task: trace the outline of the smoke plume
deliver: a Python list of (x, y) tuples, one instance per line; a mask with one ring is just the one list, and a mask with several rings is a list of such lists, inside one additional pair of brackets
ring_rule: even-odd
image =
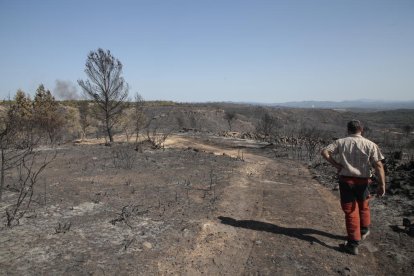
[(76, 100), (80, 99), (80, 95), (78, 94), (77, 87), (71, 82), (70, 81), (56, 80), (55, 85), (55, 87), (53, 91), (54, 96), (59, 100)]

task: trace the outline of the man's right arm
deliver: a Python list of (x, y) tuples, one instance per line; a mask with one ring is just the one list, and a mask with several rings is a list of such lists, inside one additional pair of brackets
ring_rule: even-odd
[(374, 166), (378, 180), (379, 183), (378, 184), (377, 194), (380, 196), (384, 196), (385, 192), (385, 174), (383, 164), (381, 160), (380, 160), (376, 162), (375, 162)]
[(337, 169), (338, 173), (342, 169), (342, 165), (337, 162), (336, 161), (332, 156), (332, 154), (329, 150), (325, 148), (321, 152), (322, 157), (326, 160)]

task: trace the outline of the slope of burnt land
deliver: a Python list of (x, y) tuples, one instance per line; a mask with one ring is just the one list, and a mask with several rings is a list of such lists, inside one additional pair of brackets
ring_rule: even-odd
[[(44, 173), (36, 189), (32, 206), (16, 226), (0, 228), (0, 271), (6, 275), (39, 274), (101, 274), (114, 275), (185, 274), (236, 275), (245, 274), (286, 274), (409, 275), (413, 274), (413, 239), (399, 228), (401, 211), (396, 197), (372, 200), (373, 218), (373, 232), (361, 248), (360, 256), (351, 256), (339, 251), (339, 244), (344, 242), (346, 232), (338, 198), (328, 190), (316, 181), (326, 177), (326, 184), (335, 183), (329, 167), (321, 165), (316, 169), (326, 168), (326, 173), (310, 172), (308, 163), (289, 157), (289, 150), (262, 142), (203, 134), (182, 134), (169, 136), (164, 149), (154, 150), (144, 144), (141, 152), (134, 151), (135, 146), (124, 143), (116, 143), (109, 147), (92, 141), (59, 147), (57, 158)], [(16, 198), (16, 187), (10, 185), (0, 206), (2, 226), (5, 220), (4, 211), (12, 205)], [(39, 154), (46, 154), (50, 151), (45, 148)]]
[(44, 173), (37, 186), (30, 209), (15, 227), (5, 227), (5, 210), (15, 202), (17, 195), (11, 184), (0, 206), (1, 217), (0, 244), (0, 274), (13, 275), (29, 274), (80, 275), (88, 273), (114, 275), (121, 273), (133, 275), (158, 273), (157, 263), (158, 257), (171, 248), (190, 247), (194, 245), (194, 239), (199, 230), (199, 220), (211, 218), (229, 180), (241, 162), (229, 157), (189, 150), (168, 149), (155, 151), (148, 148), (141, 153), (134, 151), (132, 146), (120, 144), (109, 147), (102, 145), (89, 145), (67, 146), (60, 149), (57, 158)]

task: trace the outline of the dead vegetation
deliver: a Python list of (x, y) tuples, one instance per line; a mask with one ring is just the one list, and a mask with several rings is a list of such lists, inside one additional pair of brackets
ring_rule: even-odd
[(20, 220), (30, 208), (32, 201), (35, 187), (38, 182), (40, 174), (44, 171), (47, 166), (56, 158), (57, 153), (56, 152), (51, 156), (45, 155), (40, 162), (36, 162), (37, 160), (37, 154), (28, 155), (24, 157), (17, 167), (17, 182), (13, 188), (17, 193), (17, 198), (14, 204), (6, 208), (6, 223), (7, 227), (19, 225)]
[[(324, 125), (305, 125), (299, 121), (293, 124), (284, 124), (282, 118), (274, 113), (264, 117), (256, 116), (248, 124), (242, 121), (249, 117), (241, 110), (234, 111), (238, 118), (226, 123), (223, 110), (209, 111), (220, 119), (222, 132), (206, 133), (199, 129), (207, 129), (205, 123), (209, 120), (201, 116), (202, 112), (178, 113), (184, 116), (179, 119), (168, 109), (161, 112), (156, 105), (153, 114), (139, 101), (139, 115), (129, 122), (127, 142), (113, 142), (110, 147), (104, 147), (102, 143), (86, 139), (74, 145), (64, 145), (57, 156), (50, 153), (50, 147), (40, 149), (37, 144), (32, 147), (18, 147), (8, 142), (7, 154), (23, 154), (15, 160), (22, 160), (6, 170), (7, 183), (6, 196), (0, 203), (2, 225), (19, 227), (4, 227), (2, 231), (5, 250), (14, 249), (15, 245), (7, 240), (12, 237), (22, 241), (20, 248), (14, 252), (7, 251), (10, 256), (4, 257), (0, 263), (0, 270), (12, 271), (27, 261), (23, 250), (30, 250), (24, 237), (32, 238), (37, 237), (35, 245), (45, 251), (43, 260), (33, 269), (34, 273), (44, 273), (46, 268), (51, 269), (57, 256), (65, 256), (70, 259), (81, 252), (88, 252), (86, 258), (92, 262), (101, 262), (113, 273), (121, 272), (109, 269), (115, 255), (125, 267), (134, 259), (145, 272), (154, 273), (159, 272), (144, 266), (156, 261), (163, 252), (168, 252), (177, 245), (188, 250), (195, 245), (202, 221), (215, 219), (217, 209), (228, 203), (222, 201), (231, 179), (240, 175), (240, 180), (269, 183), (268, 176), (273, 172), (241, 171), (240, 166), (251, 166), (247, 157), (254, 151), (276, 161), (288, 160), (323, 167), (318, 158), (320, 148), (328, 143), (333, 136)], [(166, 147), (166, 142), (172, 135), (176, 124), (183, 126), (190, 124), (195, 128), (182, 134), (201, 139), (207, 144), (217, 141), (220, 146), (230, 148), (232, 153), (213, 154), (203, 148), (187, 145), (178, 150)], [(402, 149), (401, 160), (397, 161), (395, 167), (404, 170), (411, 138), (406, 132), (396, 144), (395, 134), (386, 132), (379, 136), (372, 132), (373, 137), (394, 148)], [(75, 268), (64, 263), (57, 263), (53, 273), (60, 274)], [(88, 138), (88, 130), (100, 127), (92, 120), (85, 123), (82, 137)], [(283, 183), (284, 172), (275, 172), (272, 179)], [(396, 194), (405, 193), (397, 189), (412, 185), (407, 181), (395, 189)], [(405, 176), (392, 175), (395, 183), (400, 183)], [(7, 141), (24, 141), (23, 131), (17, 136), (23, 140), (7, 138)], [(44, 233), (54, 233), (53, 245)], [(85, 264), (83, 268), (88, 271), (96, 271), (97, 267), (89, 267)], [(302, 172), (297, 167), (289, 168), (300, 176)], [(241, 141), (240, 138), (267, 141), (260, 143), (256, 141)], [(119, 124), (114, 132), (125, 132)], [(284, 185), (290, 185), (291, 178), (286, 177)], [(242, 204), (242, 199), (236, 199), (233, 204)], [(151, 120), (142, 125), (147, 115)], [(133, 268), (134, 274), (142, 270)], [(236, 130), (232, 132), (227, 131), (227, 127)], [(248, 126), (245, 131), (239, 126)], [(87, 112), (84, 118), (91, 118)], [(226, 137), (217, 137), (219, 133)], [(248, 142), (254, 146), (245, 146)]]
[(72, 224), (71, 222), (67, 222), (61, 223), (59, 222), (57, 226), (55, 228), (55, 234), (59, 234), (63, 233), (63, 234), (69, 231), (70, 231)]
[(132, 169), (137, 159), (137, 151), (136, 151), (132, 149), (131, 145), (127, 144), (122, 144), (120, 145), (116, 145), (111, 149), (113, 164), (115, 168), (120, 169)]
[(118, 223), (124, 223), (131, 228), (133, 228), (129, 222), (129, 218), (133, 217), (134, 216), (140, 216), (144, 215), (148, 213), (148, 209), (144, 210), (140, 210), (144, 207), (143, 206), (137, 205), (126, 205), (128, 206), (124, 206), (119, 214), (117, 214), (117, 217), (111, 220), (110, 221), (111, 224), (115, 225)]

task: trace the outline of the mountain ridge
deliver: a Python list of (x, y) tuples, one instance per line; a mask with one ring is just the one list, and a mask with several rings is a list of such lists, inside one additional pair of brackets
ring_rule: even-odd
[(271, 106), (291, 107), (295, 108), (318, 108), (341, 109), (370, 109), (381, 110), (404, 109), (414, 109), (414, 101), (385, 101), (365, 99), (359, 100), (335, 101), (295, 101), (280, 103), (273, 103), (268, 105)]

